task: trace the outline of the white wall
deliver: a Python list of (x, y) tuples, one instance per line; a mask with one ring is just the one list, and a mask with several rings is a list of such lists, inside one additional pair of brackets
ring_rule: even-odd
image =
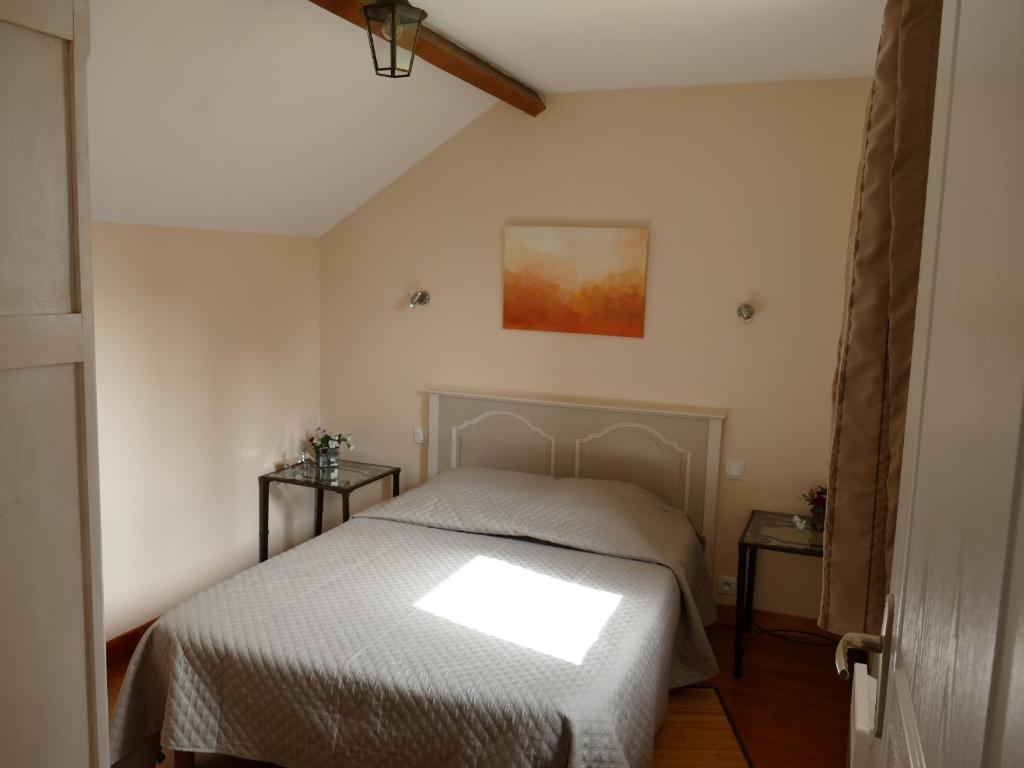
[[(305, 433), (317, 423), (319, 391), (319, 313), (317, 243), (311, 239), (95, 223), (93, 232), (100, 464), (106, 633), (109, 638), (151, 619), (193, 593), (257, 562), (258, 507), (257, 476), (296, 451)], [(312, 497), (306, 489), (275, 487), (272, 497), (271, 552), (310, 536)]]
[[(736, 573), (736, 538), (751, 507), (800, 511), (799, 493), (825, 475), (829, 395), (840, 316), (846, 240), (869, 81), (845, 80), (555, 95), (536, 120), (499, 104), (326, 234), (317, 240), (154, 227), (96, 224), (94, 242), (104, 566), (108, 638), (154, 617), (187, 596), (257, 562), (257, 476), (294, 451), (321, 414), (325, 427), (354, 432), (358, 457), (401, 465), (406, 486), (425, 477), (425, 451), (412, 443), (412, 429), (426, 421), (422, 390), (429, 384), (728, 407), (722, 456), (747, 461), (744, 481), (721, 480), (716, 573)], [(505, 223), (646, 224), (651, 232), (645, 339), (631, 339), (501, 330), (502, 234)], [(820, 585), (819, 560), (767, 555), (760, 561), (757, 604), (766, 609), (816, 616)], [(271, 552), (309, 537), (312, 525), (310, 491), (274, 487)], [(428, 288), (434, 297), (430, 306), (409, 312), (404, 303), (414, 288)], [(381, 488), (366, 488), (352, 497), (356, 509), (388, 496)], [(755, 323), (742, 325), (733, 310), (746, 299), (759, 309)], [(328, 496), (327, 526), (340, 519), (337, 500)]]
[[(354, 432), (359, 456), (403, 466), (403, 481), (412, 485), (424, 477), (425, 451), (412, 442), (413, 428), (426, 422), (423, 389), (431, 384), (730, 408), (724, 431), (723, 457), (746, 460), (745, 480), (721, 480), (716, 573), (736, 573), (736, 540), (752, 507), (801, 512), (800, 492), (824, 479), (828, 443), (830, 390), (841, 311), (846, 245), (869, 81), (862, 79), (551, 95), (547, 111), (533, 120), (499, 104), (338, 225), (321, 240), (321, 411), (329, 427)], [(502, 330), (502, 237), (507, 223), (642, 224), (650, 227), (645, 339)], [(820, 560), (766, 554), (759, 562), (757, 606), (814, 617), (820, 596)], [(410, 312), (404, 303), (415, 287), (431, 291), (431, 305)], [(736, 319), (735, 307), (750, 300), (759, 312), (748, 326)]]

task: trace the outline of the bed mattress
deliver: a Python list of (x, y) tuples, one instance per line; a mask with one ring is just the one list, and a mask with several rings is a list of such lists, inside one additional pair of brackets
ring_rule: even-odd
[(112, 756), (117, 766), (152, 766), (160, 748), (233, 755), (296, 768), (317, 767), (650, 766), (655, 733), (663, 717), (669, 688), (705, 679), (718, 671), (702, 626), (713, 619), (712, 593), (696, 535), (669, 510), (634, 512), (640, 490), (626, 484), (525, 477), (486, 470), (453, 470), (428, 484), (197, 595), (162, 617), (145, 635), (129, 667), (111, 729)]

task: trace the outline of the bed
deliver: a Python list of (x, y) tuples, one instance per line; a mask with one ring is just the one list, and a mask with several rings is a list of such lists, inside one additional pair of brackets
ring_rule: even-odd
[(721, 415), (631, 406), (434, 392), (428, 396), (430, 421), (429, 482), (355, 516), (348, 523), (202, 592), (169, 612), (149, 629), (132, 659), (111, 726), (112, 757), (118, 767), (152, 766), (161, 750), (232, 755), (297, 768), (328, 766), (537, 766), (650, 766), (654, 735), (662, 720), (669, 688), (704, 680), (718, 670), (702, 626), (715, 618), (705, 553), (714, 500)]

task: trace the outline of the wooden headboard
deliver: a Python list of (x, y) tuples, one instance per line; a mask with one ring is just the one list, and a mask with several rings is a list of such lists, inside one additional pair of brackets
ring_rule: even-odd
[(429, 413), (429, 440), (428, 465), (430, 478), (451, 467), (478, 466), (556, 476), (624, 480), (648, 489), (685, 514), (703, 540), (709, 567), (713, 558), (721, 434), (726, 411), (622, 402), (601, 402), (563, 397), (525, 396), (428, 389)]

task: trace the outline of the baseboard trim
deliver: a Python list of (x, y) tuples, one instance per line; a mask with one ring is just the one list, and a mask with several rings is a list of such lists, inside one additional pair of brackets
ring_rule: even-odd
[(108, 667), (124, 662), (131, 657), (146, 631), (157, 619), (152, 619), (106, 642), (106, 663)]

